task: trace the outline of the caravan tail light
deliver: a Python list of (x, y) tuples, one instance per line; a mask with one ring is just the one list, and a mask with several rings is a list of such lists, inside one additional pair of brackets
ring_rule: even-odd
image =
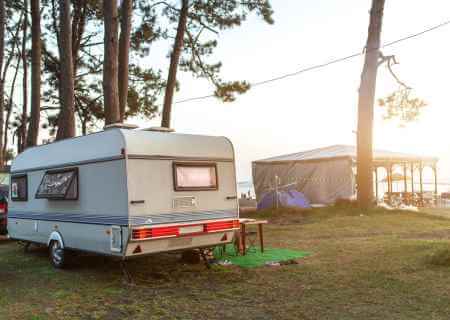
[(140, 228), (132, 230), (132, 239), (135, 240), (153, 239), (158, 238), (176, 237), (188, 235), (200, 235), (206, 233), (218, 232), (233, 229), (239, 228), (239, 220), (229, 220), (227, 221), (219, 221), (208, 223), (203, 224), (187, 225), (175, 226), (147, 228)]
[(239, 220), (231, 220), (229, 221), (221, 221), (205, 224), (205, 232), (212, 232), (239, 228)]
[(157, 228), (146, 228), (134, 229), (132, 232), (132, 238), (138, 240), (146, 239), (150, 238), (167, 237), (171, 237), (178, 236), (179, 234), (179, 228), (177, 227), (161, 227)]

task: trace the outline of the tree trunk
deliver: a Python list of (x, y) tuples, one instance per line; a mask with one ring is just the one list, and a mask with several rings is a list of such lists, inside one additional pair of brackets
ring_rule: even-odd
[(24, 13), (22, 41), (22, 57), (21, 55), (22, 63), (23, 78), (22, 85), (22, 98), (23, 96), (22, 114), (20, 128), (18, 134), (20, 137), (18, 141), (17, 149), (18, 153), (23, 152), (26, 140), (27, 123), (28, 111), (28, 72), (27, 53), (26, 49), (28, 26), (28, 0), (23, 0), (23, 7)]
[(124, 122), (125, 114), (126, 110), (128, 93), (129, 67), (129, 57), (130, 37), (132, 22), (132, 0), (123, 0), (121, 8), (121, 27), (119, 43), (119, 71), (118, 75), (119, 91), (119, 98), (120, 120), (122, 122)]
[(162, 121), (161, 126), (163, 127), (170, 128), (171, 117), (171, 113), (173, 97), (176, 84), (176, 78), (178, 66), (180, 58), (184, 43), (184, 37), (186, 30), (188, 12), (189, 0), (182, 0), (182, 7), (180, 13), (176, 36), (174, 45), (171, 57), (168, 77), (167, 81), (162, 114)]
[(357, 196), (358, 202), (361, 208), (369, 208), (373, 203), (373, 185), (372, 162), (372, 156), (373, 150), (372, 146), (373, 140), (373, 113), (375, 96), (377, 73), (378, 64), (380, 53), (380, 41), (382, 26), (382, 22), (385, 0), (372, 0), (372, 6), (370, 14), (370, 20), (364, 66), (361, 78), (361, 83), (359, 91), (358, 112), (357, 159)]
[(32, 47), (31, 58), (32, 62), (31, 79), (31, 103), (30, 122), (27, 139), (27, 147), (33, 146), (37, 145), (38, 140), (40, 120), (41, 84), (41, 38), (40, 15), (40, 0), (31, 0), (31, 8), (32, 26), (31, 30), (32, 36)]
[(82, 39), (85, 31), (86, 21), (87, 7), (88, 5), (87, 0), (78, 0), (76, 1), (72, 1), (74, 9), (73, 17), (72, 22), (72, 56), (74, 67), (73, 73), (75, 78), (77, 74), (78, 64), (78, 57)]
[(76, 136), (75, 135), (74, 95), (74, 91), (72, 49), (72, 34), (71, 25), (70, 0), (60, 0), (60, 14), (59, 48), (60, 54), (60, 66), (59, 89), (61, 109), (58, 119), (58, 130), (56, 139), (59, 140)]
[(103, 2), (105, 35), (104, 36), (104, 55), (103, 78), (104, 103), (105, 115), (105, 125), (113, 124), (120, 121), (118, 84), (118, 19), (117, 0), (104, 0)]
[[(5, 39), (5, 4), (4, 0), (0, 0), (0, 73), (3, 69), (3, 65), (5, 44), (4, 37)], [(4, 132), (3, 133), (4, 117), (4, 81), (3, 76), (0, 80), (0, 150), (4, 149), (2, 145), (3, 140), (3, 136)], [(4, 161), (3, 152), (0, 152), (0, 168), (4, 167)]]
[[(12, 112), (14, 91), (15, 90), (18, 73), (22, 59), (16, 59), (16, 63), (14, 75), (12, 81), (10, 81), (10, 91), (6, 110), (6, 118), (4, 119), (3, 128), (4, 135), (3, 136), (3, 143), (1, 152), (5, 160), (6, 158), (7, 150), (9, 134), (8, 130), (9, 128), (10, 117)], [(3, 70), (2, 79), (5, 79), (11, 62), (12, 62), (13, 58), (16, 58), (17, 56), (15, 52), (17, 49), (19, 57), (21, 56), (20, 48), (19, 33), (22, 28), (22, 23), (24, 14), (23, 10), (17, 23), (17, 27), (13, 36), (10, 42), (13, 46), (5, 65)]]
[(8, 106), (6, 111), (6, 118), (4, 122), (4, 132), (3, 147), (2, 152), (4, 157), (6, 157), (8, 144), (8, 140), (9, 138), (8, 133), (10, 118), (12, 113), (13, 105), (13, 99), (18, 73), (20, 67), (21, 59), (17, 59), (17, 63), (15, 69), (14, 75), (12, 81), (11, 80), (11, 85), (8, 102)]

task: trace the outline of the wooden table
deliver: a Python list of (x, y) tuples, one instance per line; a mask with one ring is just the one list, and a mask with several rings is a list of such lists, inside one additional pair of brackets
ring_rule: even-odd
[(242, 253), (242, 255), (246, 255), (246, 230), (247, 226), (252, 226), (254, 225), (258, 227), (258, 233), (260, 241), (260, 246), (261, 252), (264, 252), (264, 244), (263, 229), (263, 225), (268, 223), (268, 221), (267, 220), (245, 219), (240, 219), (239, 221), (241, 229), (240, 232), (240, 245)]

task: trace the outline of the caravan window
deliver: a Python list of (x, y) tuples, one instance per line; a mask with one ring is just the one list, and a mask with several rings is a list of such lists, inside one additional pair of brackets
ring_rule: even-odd
[(15, 201), (27, 201), (28, 199), (28, 190), (27, 175), (17, 175), (11, 177), (11, 199)]
[(38, 189), (35, 197), (38, 198), (54, 199), (67, 200), (78, 200), (78, 168), (70, 168), (72, 169), (57, 170), (47, 171), (44, 175)]
[(215, 163), (174, 163), (174, 185), (176, 191), (187, 191), (210, 190), (217, 190), (218, 186), (217, 167)]

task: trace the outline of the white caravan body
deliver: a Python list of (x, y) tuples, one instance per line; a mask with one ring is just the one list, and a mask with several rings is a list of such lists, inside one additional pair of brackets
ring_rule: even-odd
[(239, 226), (234, 152), (232, 144), (227, 138), (138, 130), (130, 130), (113, 128), (97, 133), (65, 140), (27, 149), (12, 162), (10, 199), (8, 215), (8, 229), (10, 238), (37, 243), (48, 244), (53, 240), (58, 240), (64, 248), (117, 256), (125, 258), (159, 252), (214, 246), (231, 242), (235, 231)]

